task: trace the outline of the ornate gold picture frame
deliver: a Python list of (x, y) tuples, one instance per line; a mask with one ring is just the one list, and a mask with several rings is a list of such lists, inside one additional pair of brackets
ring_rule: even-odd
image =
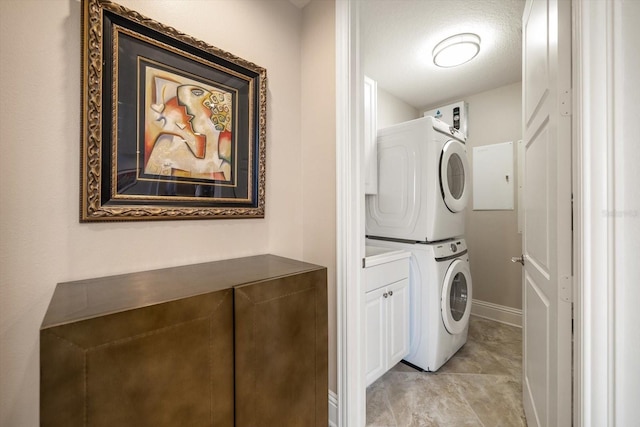
[(81, 170), (81, 222), (104, 221), (245, 218), (265, 217), (266, 75), (265, 69), (107, 0), (83, 0), (83, 15)]

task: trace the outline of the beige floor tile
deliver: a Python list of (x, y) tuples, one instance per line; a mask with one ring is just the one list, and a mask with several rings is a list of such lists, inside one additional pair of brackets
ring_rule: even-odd
[(505, 365), (498, 360), (491, 351), (483, 345), (472, 340), (468, 340), (468, 342), (447, 362), (437, 371), (440, 373), (462, 373), (485, 374), (504, 374), (506, 369)]
[(378, 381), (367, 387), (366, 400), (366, 425), (373, 427), (397, 427), (397, 424), (393, 415), (387, 394), (382, 381)]
[(527, 427), (521, 401), (521, 385), (517, 381), (506, 376), (482, 375), (456, 375), (452, 377), (464, 397), (485, 426), (500, 427)]
[(414, 372), (390, 372), (381, 378), (398, 426), (481, 426), (478, 418), (462, 395), (459, 389), (449, 376), (430, 373)]
[(421, 372), (401, 363), (395, 366), (367, 389), (367, 427), (497, 427), (502, 426), (509, 427), (526, 426), (522, 407), (521, 392), (522, 350), (521, 329), (472, 316), (470, 324), (468, 341), (462, 349), (436, 373)]
[(468, 338), (480, 342), (521, 342), (522, 331), (520, 328), (481, 318), (471, 315), (469, 329)]
[(505, 369), (501, 374), (507, 374), (520, 381), (522, 380), (522, 344), (520, 340), (519, 342), (491, 343), (486, 343), (480, 344), (490, 352), (493, 356)]

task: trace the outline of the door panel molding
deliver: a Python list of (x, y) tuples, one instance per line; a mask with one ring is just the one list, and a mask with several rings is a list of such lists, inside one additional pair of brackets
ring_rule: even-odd
[[(542, 13), (547, 17), (548, 9), (548, 4), (546, 0), (537, 2), (529, 7), (525, 8), (525, 13), (523, 19), (525, 22), (523, 30), (523, 41), (524, 45), (532, 45), (537, 49), (543, 48), (544, 54), (533, 60), (523, 49), (523, 92), (527, 93), (524, 85), (531, 81), (533, 86), (544, 86), (539, 83), (549, 80), (549, 39), (545, 21), (536, 17)], [(536, 90), (533, 96), (524, 98), (524, 109), (527, 126), (531, 120), (536, 114), (548, 97), (549, 92), (548, 88), (544, 87), (540, 90)], [(544, 37), (544, 39), (538, 40), (534, 43), (528, 36), (534, 37)], [(534, 22), (529, 21), (533, 14)], [(544, 6), (544, 12), (538, 9)]]
[[(549, 425), (550, 368), (551, 358), (549, 337), (550, 327), (550, 303), (545, 294), (531, 277), (525, 273), (525, 289), (524, 293), (525, 303), (525, 310), (529, 312), (529, 318), (538, 325), (544, 325), (544, 334), (536, 334), (535, 330), (523, 325), (524, 337), (523, 341), (527, 353), (534, 353), (537, 364), (528, 363), (523, 373), (525, 380), (526, 389), (530, 397), (530, 401), (541, 401), (542, 406), (538, 407), (528, 405), (529, 412), (535, 414), (536, 425), (545, 426)], [(533, 383), (527, 379), (532, 378), (545, 378), (543, 383)], [(527, 323), (527, 315), (523, 319)]]

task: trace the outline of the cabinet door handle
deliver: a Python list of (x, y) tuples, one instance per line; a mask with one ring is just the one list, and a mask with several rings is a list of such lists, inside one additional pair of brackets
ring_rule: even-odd
[(392, 296), (393, 295), (393, 291), (389, 291), (389, 296)]
[(383, 297), (386, 298), (390, 295), (389, 294), (385, 292), (384, 294), (383, 292)]

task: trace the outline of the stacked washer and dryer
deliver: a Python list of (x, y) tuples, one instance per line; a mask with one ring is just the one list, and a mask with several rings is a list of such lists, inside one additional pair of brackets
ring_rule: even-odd
[(431, 116), (428, 116), (379, 130), (377, 140), (378, 162), (378, 195), (368, 196), (366, 206), (366, 232), (368, 245), (411, 251), (409, 295), (410, 301), (410, 351), (404, 361), (424, 371), (436, 371), (463, 346), (467, 338), (472, 295), (472, 285), (466, 244), (464, 238), (464, 211), (467, 205), (469, 184), (468, 167), (464, 135), (453, 127)]

